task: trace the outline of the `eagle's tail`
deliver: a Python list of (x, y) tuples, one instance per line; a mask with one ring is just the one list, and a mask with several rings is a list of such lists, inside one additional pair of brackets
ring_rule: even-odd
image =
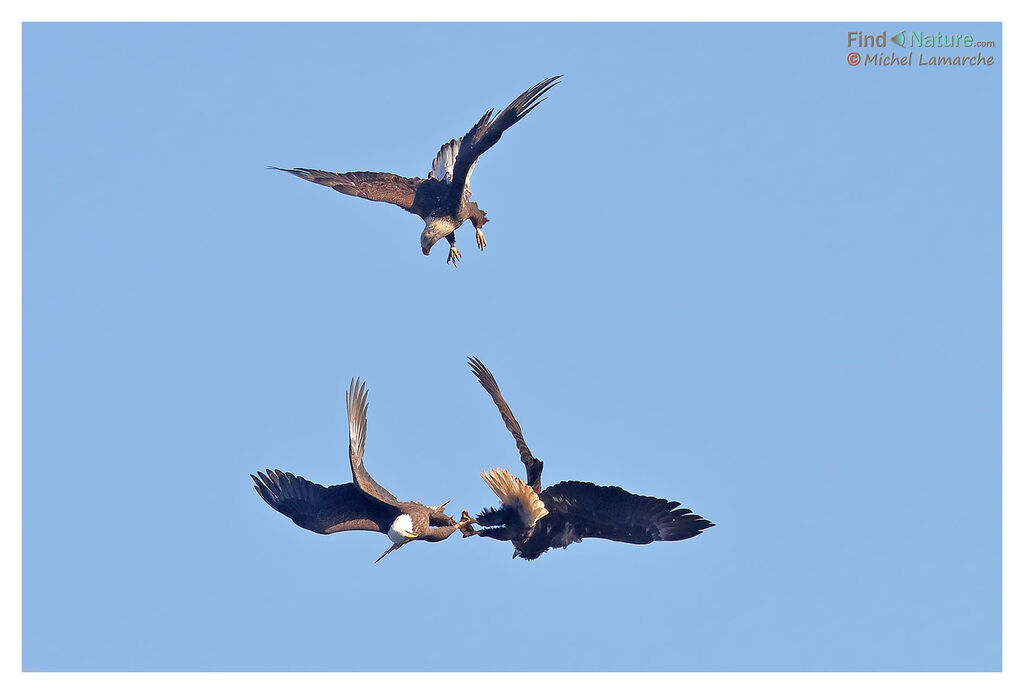
[(481, 473), (482, 477), (504, 506), (516, 509), (524, 525), (531, 528), (542, 518), (547, 515), (548, 511), (535, 491), (506, 470), (498, 468)]
[(428, 507), (433, 511), (440, 514), (445, 512), (445, 509), (448, 503), (452, 502), (454, 496), (446, 501), (436, 506)]

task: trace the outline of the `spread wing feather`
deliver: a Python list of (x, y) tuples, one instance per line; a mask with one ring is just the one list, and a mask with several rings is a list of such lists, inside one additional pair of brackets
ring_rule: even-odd
[(350, 483), (325, 487), (288, 472), (277, 470), (269, 470), (251, 475), (257, 492), (266, 503), (279, 512), (293, 520), (296, 525), (320, 534), (328, 534), (350, 530), (367, 530), (386, 533), (396, 514), (388, 507), (368, 497)]
[(493, 375), (477, 357), (470, 357), (469, 362), (472, 371), (481, 385), (489, 393), (497, 407), (506, 427), (512, 435), (515, 441), (527, 474), (527, 485), (539, 494), (541, 489), (541, 475), (543, 467), (543, 462), (533, 456), (523, 436), (520, 426), (502, 395)]
[(634, 494), (618, 487), (596, 485), (588, 482), (566, 481), (547, 488), (539, 495), (550, 514), (539, 521), (534, 537), (542, 536), (548, 547), (565, 547), (586, 537), (600, 538), (635, 544), (647, 544), (654, 541), (675, 541), (693, 537), (714, 524), (685, 508), (678, 508), (679, 502)]
[(500, 139), (503, 132), (519, 121), (544, 100), (543, 95), (558, 82), (560, 75), (545, 80), (525, 91), (496, 116), (492, 119), (493, 110), (488, 110), (459, 142), (458, 154), (452, 176), (452, 189), (465, 199), (468, 195), (468, 182), (477, 159)]
[(358, 379), (353, 379), (346, 394), (346, 401), (349, 429), (349, 453), (353, 482), (364, 493), (378, 501), (396, 508), (400, 506), (398, 499), (373, 479), (364, 467), (362, 458), (364, 453), (367, 423), (368, 392), (364, 384)]
[(305, 180), (332, 188), (338, 192), (370, 200), (391, 203), (411, 212), (414, 205), (416, 190), (425, 179), (419, 178), (409, 178), (390, 173), (376, 172), (358, 172), (336, 173), (313, 169), (301, 168), (290, 169), (274, 167), (267, 168), (290, 173)]

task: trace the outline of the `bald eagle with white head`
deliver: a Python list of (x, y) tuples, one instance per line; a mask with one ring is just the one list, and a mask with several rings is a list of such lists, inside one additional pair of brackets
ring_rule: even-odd
[(302, 528), (321, 534), (329, 534), (352, 530), (367, 530), (386, 534), (393, 544), (377, 561), (393, 551), (414, 540), (437, 542), (448, 538), (460, 526), (443, 511), (447, 503), (429, 507), (417, 501), (402, 502), (370, 476), (363, 463), (367, 420), (367, 392), (360, 380), (355, 378), (346, 394), (349, 430), (349, 456), (353, 482), (325, 487), (288, 472), (269, 470), (252, 475), (256, 491), (266, 503)]
[(694, 537), (714, 524), (685, 508), (679, 508), (679, 502), (634, 494), (615, 486), (601, 486), (588, 482), (566, 481), (541, 489), (541, 476), (544, 463), (533, 456), (524, 439), (521, 428), (501, 393), (493, 375), (476, 356), (468, 360), (475, 376), (494, 401), (505, 424), (514, 439), (526, 470), (525, 482), (500, 467), (481, 473), (485, 481), (501, 502), (500, 508), (488, 508), (473, 518), (464, 510), (459, 525), (464, 536), (475, 535), (513, 542), (515, 549), (512, 558), (536, 559), (552, 547), (564, 548), (585, 538), (599, 538), (634, 544), (647, 544), (657, 541), (676, 541)]
[(471, 220), (475, 228), (477, 245), (482, 251), (487, 243), (481, 228), (490, 220), (475, 202), (470, 202), (470, 179), (480, 156), (494, 145), (505, 131), (524, 117), (545, 99), (544, 94), (559, 82), (560, 75), (546, 79), (524, 92), (492, 119), (493, 110), (488, 110), (462, 138), (443, 144), (434, 159), (427, 178), (409, 178), (391, 173), (361, 172), (334, 173), (315, 169), (299, 168), (291, 169), (269, 168), (288, 172), (308, 181), (329, 187), (341, 193), (376, 201), (391, 203), (421, 217), (426, 224), (419, 240), (423, 254), (428, 256), (433, 245), (443, 237), (451, 244), (447, 261), (456, 266), (462, 255), (455, 246), (455, 231), (467, 220)]

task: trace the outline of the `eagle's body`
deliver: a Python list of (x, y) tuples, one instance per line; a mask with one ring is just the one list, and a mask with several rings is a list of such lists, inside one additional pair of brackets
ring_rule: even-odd
[(488, 111), (462, 138), (443, 144), (434, 159), (427, 178), (409, 178), (390, 173), (362, 172), (335, 173), (307, 168), (280, 169), (312, 182), (330, 187), (341, 193), (397, 205), (423, 219), (425, 224), (420, 240), (422, 253), (428, 256), (432, 246), (443, 237), (451, 244), (448, 260), (456, 265), (462, 254), (455, 248), (455, 231), (467, 220), (471, 220), (476, 230), (477, 244), (481, 250), (487, 245), (481, 228), (489, 220), (475, 202), (470, 202), (470, 178), (479, 157), (499, 140), (502, 134), (544, 100), (543, 95), (556, 84), (560, 75), (543, 81), (526, 91), (492, 119), (492, 111)]
[(362, 463), (366, 429), (367, 391), (357, 378), (346, 394), (350, 436), (349, 453), (353, 482), (325, 487), (288, 472), (269, 470), (252, 475), (257, 493), (273, 508), (292, 519), (296, 525), (320, 534), (329, 534), (351, 530), (370, 530), (388, 535), (394, 544), (384, 555), (413, 540), (436, 542), (448, 538), (458, 527), (455, 521), (444, 513), (445, 504), (432, 507), (415, 501), (401, 502), (371, 477)]
[[(501, 468), (483, 473), (484, 479), (502, 503), (499, 509), (488, 508), (472, 519), (465, 510), (460, 525), (464, 535), (479, 535), (512, 542), (515, 548), (514, 556), (535, 559), (552, 547), (566, 547), (587, 537), (593, 537), (634, 544), (646, 544), (656, 541), (674, 541), (690, 538), (713, 526), (711, 522), (679, 506), (679, 502), (634, 494), (615, 486), (601, 486), (588, 482), (564, 481), (543, 489), (541, 485), (543, 462), (532, 455), (522, 434), (521, 428), (504, 399), (491, 372), (477, 358), (470, 358), (470, 364), (475, 375), (496, 404), (507, 428), (514, 438), (527, 474), (525, 483)], [(481, 528), (473, 530), (469, 523), (476, 523)]]

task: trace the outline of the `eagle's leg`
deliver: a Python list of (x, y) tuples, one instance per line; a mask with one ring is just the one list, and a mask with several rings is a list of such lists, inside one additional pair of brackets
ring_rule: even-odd
[(455, 268), (461, 258), (461, 253), (455, 246), (455, 234), (454, 231), (444, 238), (450, 243), (450, 251), (446, 263), (451, 263)]
[(469, 515), (468, 510), (463, 510), (460, 520), (455, 526), (462, 532), (463, 537), (467, 537), (478, 534), (481, 531), (473, 529), (472, 525), (475, 520)]
[(486, 246), (486, 240), (482, 230), (484, 225), (489, 221), (483, 211), (474, 203), (467, 203), (468, 217), (472, 222), (476, 232), (476, 241), (478, 246), (482, 251)]

